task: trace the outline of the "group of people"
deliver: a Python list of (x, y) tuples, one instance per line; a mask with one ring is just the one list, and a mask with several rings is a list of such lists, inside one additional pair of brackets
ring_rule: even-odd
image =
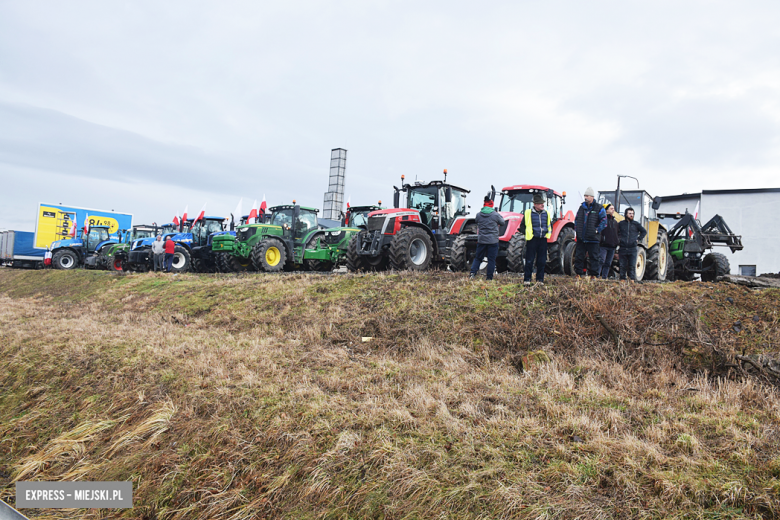
[[(636, 281), (637, 247), (648, 232), (634, 220), (635, 210), (629, 206), (624, 212), (624, 220), (618, 222), (614, 217), (615, 208), (612, 204), (601, 205), (596, 202), (594, 189), (590, 187), (585, 191), (584, 200), (578, 210), (575, 220), (576, 239), (574, 269), (576, 276), (586, 275), (585, 264), (587, 259), (587, 274), (593, 278), (608, 278), (615, 251), (619, 248), (619, 275), (621, 280), (630, 279)], [(547, 249), (552, 230), (552, 218), (545, 206), (545, 199), (541, 193), (535, 193), (533, 199), (533, 207), (526, 210), (519, 231), (525, 235), (524, 284), (530, 286), (535, 266), (537, 283), (543, 284), (547, 258)], [(487, 280), (493, 279), (499, 246), (499, 229), (505, 222), (490, 197), (485, 197), (483, 207), (476, 217), (478, 229), (478, 244), (469, 279), (475, 278), (483, 260), (487, 258)]]
[(154, 271), (159, 271), (171, 272), (176, 243), (167, 236), (164, 242), (162, 235), (158, 234), (155, 241), (153, 242), (152, 247)]

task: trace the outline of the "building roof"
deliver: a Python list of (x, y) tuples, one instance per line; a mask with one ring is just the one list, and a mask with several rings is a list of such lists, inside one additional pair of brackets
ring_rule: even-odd
[(758, 188), (756, 189), (741, 189), (719, 190), (702, 190), (702, 194), (710, 195), (731, 194), (738, 194), (761, 193), (780, 193), (780, 188)]

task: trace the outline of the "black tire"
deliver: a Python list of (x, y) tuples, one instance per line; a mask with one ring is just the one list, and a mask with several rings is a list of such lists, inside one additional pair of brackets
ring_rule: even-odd
[(667, 258), (667, 271), (665, 279), (667, 281), (675, 281), (675, 276), (674, 261), (672, 255), (668, 253)]
[(188, 250), (181, 246), (176, 246), (174, 250), (174, 255), (171, 266), (171, 272), (176, 273), (181, 273), (189, 271), (192, 263), (190, 254)]
[(712, 252), (704, 256), (702, 260), (702, 267), (701, 280), (707, 282), (716, 282), (719, 277), (729, 275), (730, 273), (730, 265), (726, 256), (720, 253), (716, 253)]
[(576, 241), (572, 241), (567, 244), (564, 249), (563, 260), (564, 275), (572, 276), (575, 275), (574, 269), (576, 245)]
[(426, 231), (417, 227), (407, 227), (400, 230), (393, 239), (390, 245), (390, 263), (393, 269), (401, 270), (424, 271), (428, 269), (432, 261), (434, 250), (432, 242)]
[(200, 273), (205, 272), (204, 267), (204, 263), (202, 259), (196, 258), (192, 257), (194, 258), (191, 258), (191, 269), (193, 272)]
[(77, 268), (79, 264), (78, 255), (72, 250), (65, 249), (55, 252), (52, 258), (52, 264), (56, 269), (65, 270), (71, 270)]
[[(305, 270), (320, 272), (328, 272), (333, 270), (335, 262), (316, 259), (305, 259), (305, 250), (303, 264)], [(309, 239), (304, 247), (304, 250), (314, 246), (318, 238), (325, 240), (324, 233), (315, 233)]]
[(524, 257), (526, 241), (524, 235), (518, 232), (511, 237), (507, 251), (507, 266), (510, 271), (517, 273), (524, 273)]
[(270, 273), (275, 272), (281, 272), (284, 268), (287, 261), (287, 255), (284, 245), (279, 239), (273, 238), (266, 238), (257, 243), (252, 249), (251, 258), (255, 268), (259, 271)]
[(470, 259), (473, 260), (474, 254), (470, 255), (467, 246), (467, 234), (460, 234), (455, 240), (451, 248), (450, 257), (450, 267), (452, 271), (468, 271), (471, 265)]
[(659, 227), (657, 241), (655, 245), (647, 251), (647, 265), (644, 277), (645, 280), (657, 280), (662, 281), (666, 279), (667, 267), (667, 261), (669, 253), (669, 246), (667, 232)]
[(348, 244), (347, 250), (346, 263), (347, 267), (350, 272), (357, 272), (365, 269), (363, 259), (364, 257), (357, 253), (358, 245), (362, 241), (362, 236), (365, 231), (362, 231), (352, 236)]
[(546, 267), (546, 272), (550, 274), (562, 274), (566, 273), (565, 264), (565, 252), (569, 243), (575, 243), (575, 234), (574, 230), (571, 226), (567, 226), (560, 230), (558, 237), (556, 241), (548, 244), (548, 255)]
[(107, 258), (107, 267), (109, 271), (118, 272), (123, 272), (123, 260), (121, 256), (115, 255)]

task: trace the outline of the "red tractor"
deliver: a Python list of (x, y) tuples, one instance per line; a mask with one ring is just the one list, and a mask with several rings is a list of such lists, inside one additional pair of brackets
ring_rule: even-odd
[[(425, 271), (433, 264), (446, 265), (454, 237), (452, 231), (469, 211), (465, 199), (470, 190), (446, 183), (447, 170), (444, 170), (444, 181), (433, 181), (426, 183), (403, 184), (403, 175), (401, 188), (394, 187), (394, 208), (375, 211), (368, 214), (366, 229), (359, 232), (350, 241), (347, 253), (347, 266), (351, 271), (364, 270), (383, 270), (389, 267), (399, 270)], [(406, 196), (404, 208), (399, 208), (401, 192)]]
[[(552, 222), (551, 236), (548, 240), (548, 251), (547, 272), (553, 274), (562, 274), (568, 269), (563, 265), (569, 257), (564, 254), (567, 248), (572, 248), (575, 240), (574, 221), (575, 217), (572, 211), (564, 213), (563, 206), (566, 194), (539, 185), (517, 185), (504, 188), (501, 192), (501, 199), (497, 209), (507, 222), (500, 230), (499, 249), (496, 265), (497, 272), (510, 271), (523, 273), (524, 267), (525, 235), (519, 232), (525, 210), (533, 207), (533, 195), (540, 192), (546, 196), (546, 210), (550, 213)], [(454, 237), (450, 253), (450, 265), (453, 270), (464, 271), (469, 269), (475, 255), (477, 243), (477, 227), (473, 217), (457, 219), (450, 232)], [(495, 189), (490, 194), (491, 198), (495, 199)]]

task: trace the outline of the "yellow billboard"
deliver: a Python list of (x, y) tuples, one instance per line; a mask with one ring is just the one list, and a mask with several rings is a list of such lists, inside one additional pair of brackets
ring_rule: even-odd
[(91, 226), (108, 226), (110, 235), (115, 235), (119, 229), (130, 229), (132, 225), (132, 215), (58, 205), (48, 204), (40, 204), (38, 210), (35, 243), (34, 247), (45, 249), (54, 241), (70, 238), (71, 225), (75, 218), (77, 228), (76, 236), (80, 236), (87, 217)]

